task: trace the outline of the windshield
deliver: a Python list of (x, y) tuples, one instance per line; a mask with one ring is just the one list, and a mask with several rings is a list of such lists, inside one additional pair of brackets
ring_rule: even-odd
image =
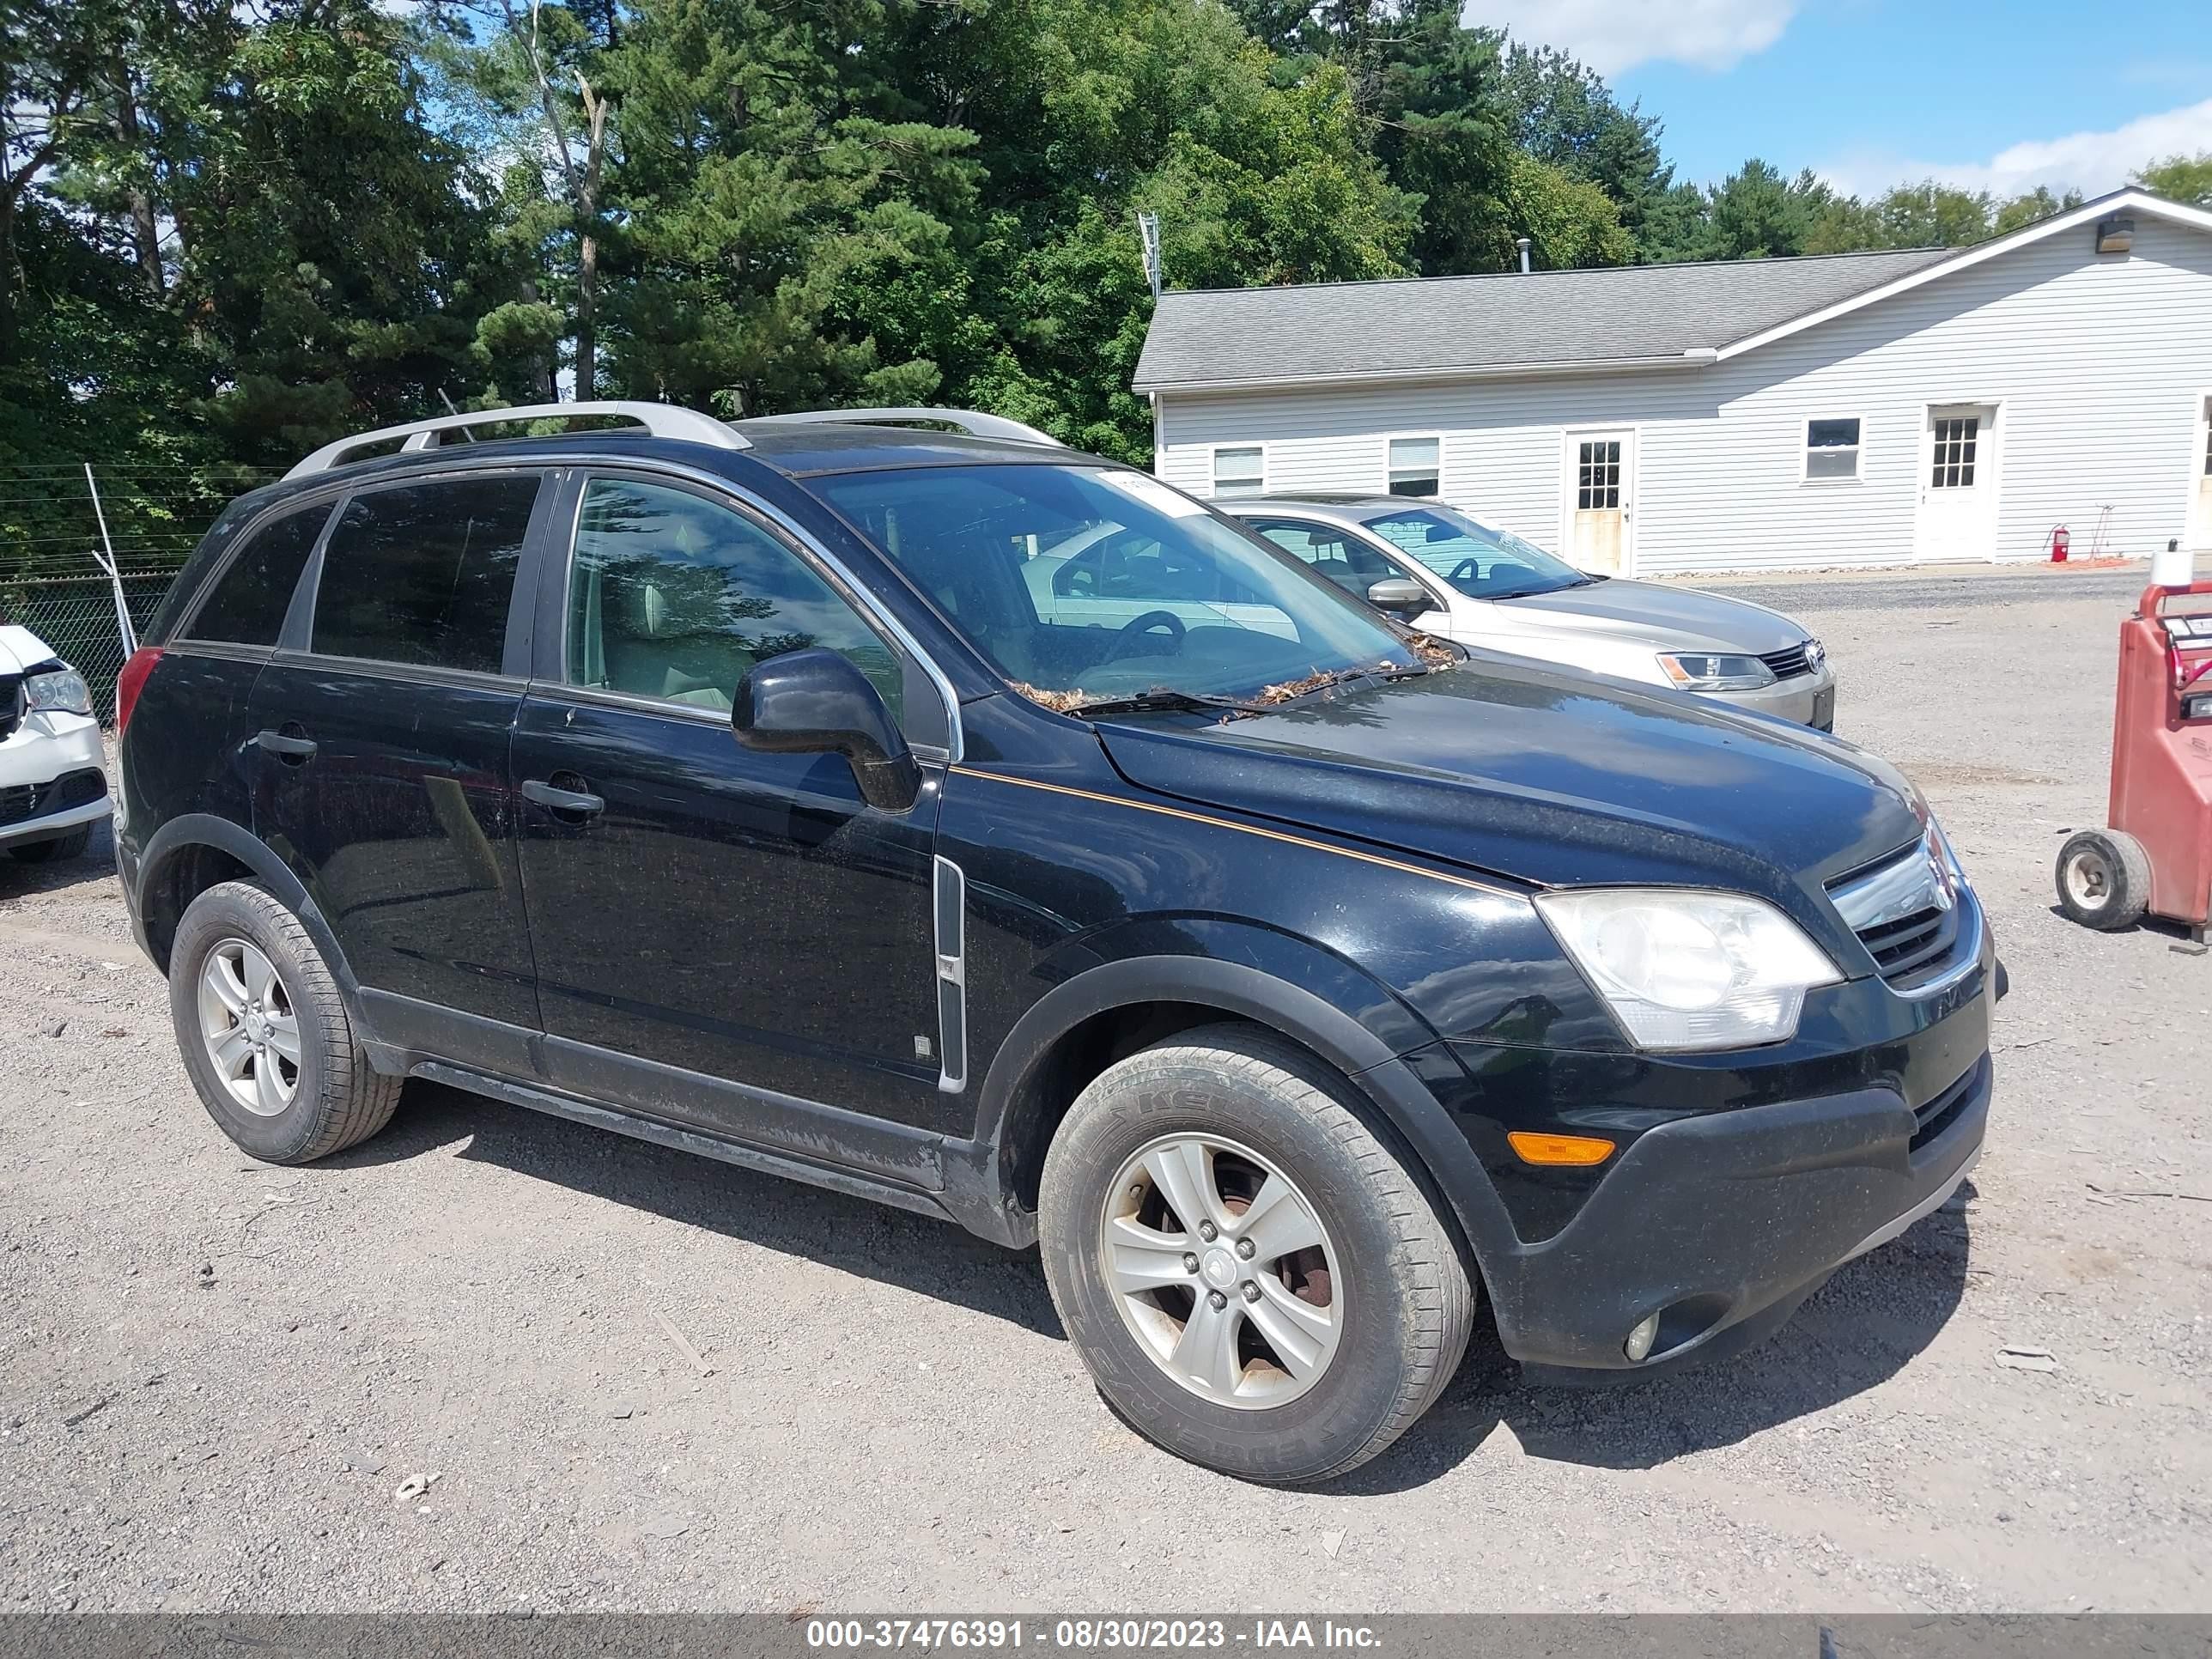
[(1586, 583), (1590, 578), (1510, 532), (1488, 526), (1452, 507), (1437, 507), (1395, 511), (1365, 521), (1365, 528), (1405, 551), (1459, 592), (1480, 599), (1499, 599), (1552, 592)]
[(1164, 690), (1197, 696), (1243, 698), (1268, 688), (1384, 665), (1410, 668), (1418, 659), (1380, 620), (1256, 538), (1144, 474), (1100, 466), (1018, 464), (878, 471), (816, 479), (815, 488), (892, 560), (1018, 690), (1061, 708)]

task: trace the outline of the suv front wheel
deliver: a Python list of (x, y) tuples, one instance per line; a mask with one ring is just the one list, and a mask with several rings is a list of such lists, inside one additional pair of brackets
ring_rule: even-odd
[(228, 881), (204, 891), (184, 912), (171, 950), (169, 982), (173, 1024), (187, 1070), (210, 1115), (236, 1145), (255, 1158), (278, 1164), (302, 1164), (331, 1155), (376, 1133), (392, 1116), (403, 1083), (372, 1071), (327, 963), (299, 920), (267, 891), (247, 883)]
[(1348, 1087), (1292, 1045), (1246, 1026), (1217, 1026), (1186, 1034), (1110, 1066), (1076, 1100), (1048, 1152), (1039, 1195), (1041, 1248), (1054, 1305), (1109, 1407), (1143, 1434), (1185, 1458), (1243, 1478), (1285, 1484), (1318, 1480), (1346, 1472), (1382, 1451), (1431, 1405), (1460, 1364), (1472, 1325), (1474, 1290), (1450, 1235), (1407, 1167), (1345, 1103)]

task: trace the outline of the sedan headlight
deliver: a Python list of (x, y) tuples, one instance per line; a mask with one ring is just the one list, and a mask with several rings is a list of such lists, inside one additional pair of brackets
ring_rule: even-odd
[(93, 711), (89, 689), (82, 676), (69, 665), (64, 665), (26, 676), (23, 684), (27, 712), (64, 712), (89, 716)]
[(1556, 935), (1636, 1042), (1645, 1049), (1686, 1051), (1724, 1048), (1784, 1041), (1796, 1034), (1806, 991), (1843, 979), (1826, 953), (1773, 906), (1753, 897), (1722, 892), (1680, 890), (1597, 889), (1540, 894), (1534, 902)]
[(1668, 681), (1677, 688), (1699, 691), (1758, 690), (1776, 684), (1777, 677), (1758, 656), (1746, 654), (1681, 652), (1659, 653), (1657, 659)]

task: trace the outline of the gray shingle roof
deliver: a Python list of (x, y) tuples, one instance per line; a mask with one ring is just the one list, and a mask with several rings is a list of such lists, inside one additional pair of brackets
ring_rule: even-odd
[(1692, 349), (1722, 347), (1949, 258), (1958, 250), (1920, 249), (1847, 255), (1165, 293), (1156, 312), (1133, 379), (1136, 391), (1228, 383), (1265, 384), (1286, 381), (1673, 358)]

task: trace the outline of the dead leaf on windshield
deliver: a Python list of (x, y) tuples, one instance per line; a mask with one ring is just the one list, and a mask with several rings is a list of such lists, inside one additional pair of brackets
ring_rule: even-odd
[(1024, 682), (1012, 682), (1012, 689), (1029, 700), (1055, 712), (1068, 712), (1090, 699), (1081, 689), (1064, 690), (1048, 690), (1037, 687)]

